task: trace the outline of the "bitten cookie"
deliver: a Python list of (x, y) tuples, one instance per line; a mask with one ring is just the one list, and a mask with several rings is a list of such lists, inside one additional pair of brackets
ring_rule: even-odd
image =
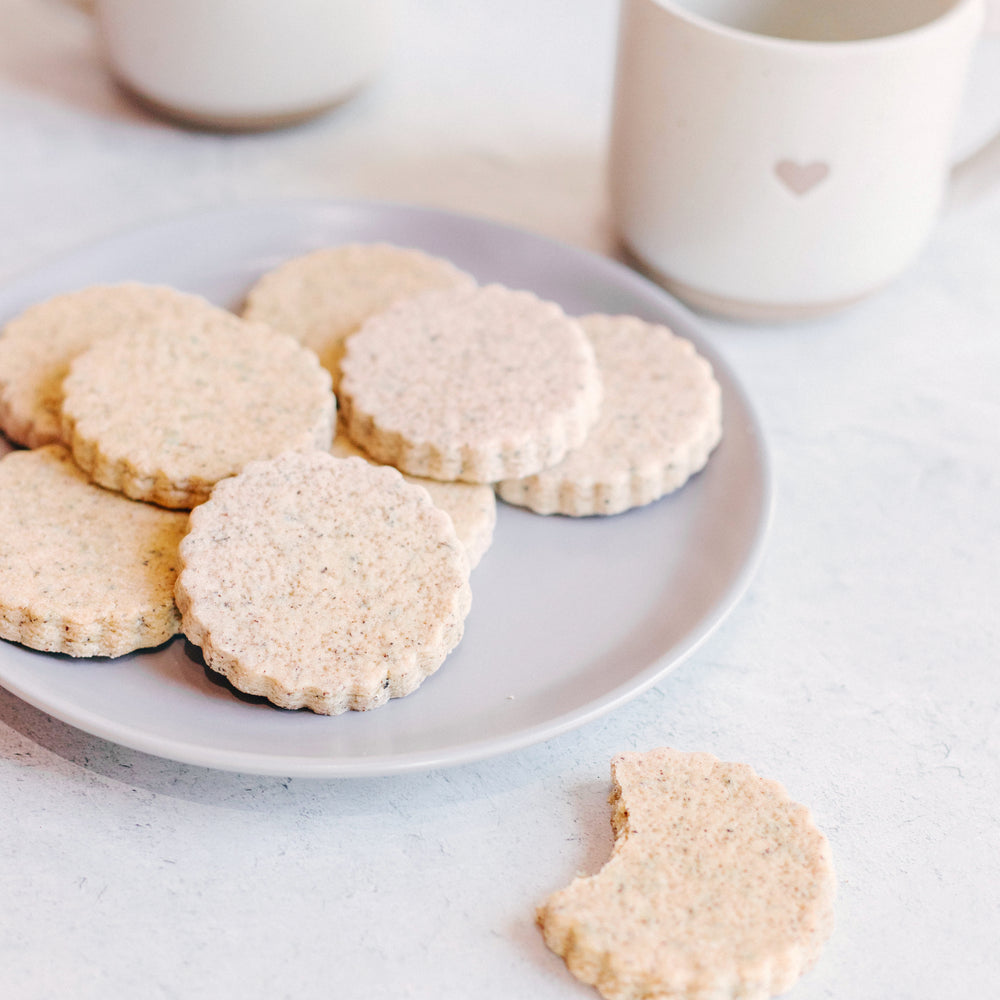
[(328, 449), (333, 437), (336, 406), (329, 376), (312, 353), (290, 337), (233, 317), (225, 321), (160, 327), (116, 334), (99, 340), (75, 358), (63, 383), (62, 434), (77, 463), (100, 485), (167, 507), (188, 508), (204, 501), (215, 483), (238, 472), (247, 463), (289, 450)]
[(359, 458), (338, 459), (325, 452), (287, 453), (275, 459), (249, 464), (239, 475), (218, 484), (209, 501), (192, 511), (189, 532), (181, 546), (182, 569), (175, 592), (185, 635), (202, 649), (206, 663), (243, 692), (263, 696), (285, 709), (305, 707), (324, 714), (371, 709), (414, 691), (460, 641), (471, 602), (468, 561), (448, 516), (432, 503), (426, 491), (407, 483), (395, 469), (376, 467)]
[(166, 287), (129, 282), (116, 285), (98, 285), (62, 294), (30, 307), (6, 324), (0, 336), (0, 428), (12, 441), (30, 447), (60, 442), (60, 405), (63, 380), (74, 357), (102, 337), (121, 332), (134, 332), (167, 324), (172, 328), (185, 324), (224, 323), (237, 318), (200, 297)]
[(179, 621), (173, 598), (179, 543), (187, 527), (187, 514), (132, 501), (91, 484), (62, 446), (50, 445), (30, 451), (12, 451), (0, 461), (0, 625), (0, 636), (41, 651), (64, 653), (75, 657), (116, 656), (164, 642), (178, 631)]
[(337, 383), (345, 339), (360, 327), (367, 318), (401, 299), (432, 289), (475, 285), (474, 279), (447, 260), (413, 249), (378, 243), (354, 244), (324, 248), (291, 259), (260, 277), (247, 294), (243, 310), (244, 318), (263, 322), (291, 335), (316, 352)]
[(636, 1000), (653, 997), (669, 1000), (761, 1000), (785, 991), (813, 964), (832, 929), (835, 882), (829, 846), (804, 806), (794, 803), (778, 783), (758, 777), (747, 765), (722, 762), (710, 754), (663, 749), (618, 755), (612, 763), (614, 851), (598, 875), (577, 879), (538, 909), (538, 920), (548, 946), (565, 959), (569, 971), (611, 1000)]
[(594, 351), (579, 323), (566, 315), (559, 306), (527, 292), (491, 285), (477, 288), (430, 292), (401, 302), (367, 321), (347, 342), (339, 394), (349, 435), (368, 454), (409, 474), (433, 479), (488, 483), (532, 474), (560, 460), (570, 449), (579, 446), (598, 417), (602, 392)]
[(506, 479), (497, 484), (497, 493), (503, 500), (545, 514), (559, 513), (574, 516), (618, 513), (653, 501), (678, 488), (705, 466), (722, 433), (721, 392), (708, 361), (699, 355), (690, 341), (674, 335), (668, 328), (630, 316), (589, 315), (580, 320), (595, 349), (605, 392), (599, 420), (580, 447), (569, 453), (560, 463), (526, 478)]
[[(434, 504), (449, 515), (455, 527), (459, 539), (465, 549), (472, 569), (476, 566), (492, 543), (497, 515), (494, 491), (489, 485), (454, 482), (443, 482), (417, 477), (411, 477), (404, 474), (404, 479), (427, 490)], [(337, 458), (359, 457), (369, 461), (373, 461), (347, 437), (346, 433), (337, 433), (330, 452)]]

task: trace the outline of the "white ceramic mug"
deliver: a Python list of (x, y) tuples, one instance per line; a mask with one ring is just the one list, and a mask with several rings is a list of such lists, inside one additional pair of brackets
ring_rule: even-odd
[(94, 7), (102, 46), (113, 75), (126, 88), (157, 111), (193, 124), (223, 128), (264, 128), (296, 121), (316, 114), (342, 101), (369, 79), (381, 63), (387, 34), (387, 0), (95, 0)]
[(697, 308), (742, 319), (802, 318), (844, 305), (884, 285), (908, 265), (926, 242), (947, 190), (954, 129), (970, 57), (984, 20), (983, 0), (622, 0), (609, 165), (613, 214), (622, 239), (637, 261), (673, 292)]

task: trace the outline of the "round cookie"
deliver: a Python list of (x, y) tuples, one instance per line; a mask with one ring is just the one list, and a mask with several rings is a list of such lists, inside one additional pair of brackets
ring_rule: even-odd
[(204, 501), (216, 482), (238, 472), (249, 461), (275, 456), (285, 450), (328, 449), (332, 440), (336, 407), (328, 372), (322, 369), (313, 353), (288, 336), (234, 317), (224, 322), (137, 330), (103, 337), (75, 358), (63, 383), (62, 433), (77, 462), (99, 485), (168, 507), (187, 508)]
[(832, 929), (835, 882), (829, 845), (804, 806), (794, 803), (778, 783), (758, 777), (748, 765), (723, 762), (709, 754), (660, 749), (644, 753), (622, 753), (612, 761), (613, 855), (597, 875), (579, 878), (549, 898), (536, 914), (547, 945), (565, 959), (569, 971), (611, 1000), (638, 1000), (652, 996), (682, 1000), (764, 1000), (788, 989), (815, 961)]
[(708, 361), (698, 354), (691, 342), (675, 335), (667, 328), (630, 316), (589, 315), (580, 320), (595, 349), (605, 392), (600, 417), (585, 441), (558, 464), (529, 477), (503, 480), (495, 487), (502, 500), (545, 514), (557, 513), (574, 516), (618, 513), (653, 501), (678, 488), (706, 464), (722, 433), (721, 392)]
[[(435, 505), (447, 513), (453, 522), (459, 539), (466, 551), (471, 568), (476, 567), (492, 542), (497, 517), (495, 494), (490, 485), (455, 482), (443, 482), (417, 477), (411, 477), (404, 474), (405, 479), (426, 489)], [(337, 433), (330, 452), (337, 458), (359, 457), (369, 461), (373, 461), (347, 437), (346, 433)]]
[(401, 299), (433, 289), (475, 285), (474, 279), (447, 260), (417, 250), (381, 243), (359, 243), (319, 249), (291, 259), (260, 277), (247, 294), (242, 313), (245, 318), (266, 323), (293, 336), (316, 352), (337, 383), (345, 339), (360, 327), (367, 318)]
[(0, 637), (37, 649), (79, 657), (116, 656), (163, 643), (177, 632), (180, 620), (173, 599), (179, 544), (187, 526), (187, 514), (135, 502), (91, 484), (61, 445), (47, 445), (31, 451), (13, 451), (0, 461)]
[(168, 287), (129, 282), (115, 285), (97, 285), (59, 295), (31, 306), (6, 324), (0, 336), (0, 429), (13, 441), (31, 448), (61, 441), (59, 408), (62, 394), (62, 382), (73, 358), (100, 338), (119, 332), (154, 328), (167, 323), (171, 328), (188, 324), (238, 322), (236, 317), (195, 295), (180, 292)]
[(559, 461), (567, 451), (580, 445), (599, 414), (602, 390), (593, 350), (579, 323), (557, 306), (530, 293), (495, 285), (431, 292), (401, 302), (368, 320), (349, 340), (342, 364), (340, 395), (348, 434), (368, 454), (409, 474), (433, 479), (488, 483), (532, 474)]
[(181, 545), (182, 570), (175, 590), (185, 635), (202, 649), (206, 663), (243, 692), (262, 696), (285, 708), (307, 707), (322, 715), (370, 709), (414, 691), (460, 641), (471, 601), (468, 560), (448, 516), (432, 504), (426, 491), (407, 483), (395, 469), (374, 466), (359, 458), (337, 459), (326, 452), (287, 453), (273, 460), (251, 463), (239, 475), (218, 484), (209, 501), (191, 512), (190, 531)]

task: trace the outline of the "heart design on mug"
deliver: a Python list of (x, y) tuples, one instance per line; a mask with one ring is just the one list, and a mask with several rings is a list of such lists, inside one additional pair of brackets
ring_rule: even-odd
[(802, 163), (787, 159), (776, 162), (774, 169), (777, 176), (788, 189), (795, 194), (801, 196), (807, 193), (823, 181), (830, 174), (830, 168), (828, 163), (821, 161)]

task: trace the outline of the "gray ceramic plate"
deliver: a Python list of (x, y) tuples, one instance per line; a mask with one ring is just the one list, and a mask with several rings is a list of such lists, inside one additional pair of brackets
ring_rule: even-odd
[(371, 712), (331, 717), (282, 710), (240, 696), (211, 678), (193, 650), (180, 637), (162, 648), (113, 660), (73, 660), (0, 642), (0, 685), (52, 716), (102, 738), (166, 758), (215, 768), (287, 776), (363, 776), (444, 767), (496, 755), (553, 737), (615, 709), (658, 681), (705, 640), (742, 596), (760, 553), (772, 505), (769, 468), (758, 422), (736, 379), (701, 336), (695, 318), (660, 289), (613, 261), (514, 229), (440, 211), (385, 204), (297, 201), (233, 207), (169, 221), (93, 244), (21, 278), (0, 292), (0, 320), (61, 290), (127, 279), (166, 283), (235, 307), (256, 276), (286, 258), (321, 246), (351, 241), (388, 241), (446, 256), (481, 279), (532, 290), (573, 312), (631, 313), (669, 325), (712, 360), (723, 391), (724, 439), (705, 470), (677, 493), (645, 508), (604, 520), (543, 517), (501, 504), (494, 544), (473, 574), (473, 607), (462, 643), (441, 668), (412, 695)]

